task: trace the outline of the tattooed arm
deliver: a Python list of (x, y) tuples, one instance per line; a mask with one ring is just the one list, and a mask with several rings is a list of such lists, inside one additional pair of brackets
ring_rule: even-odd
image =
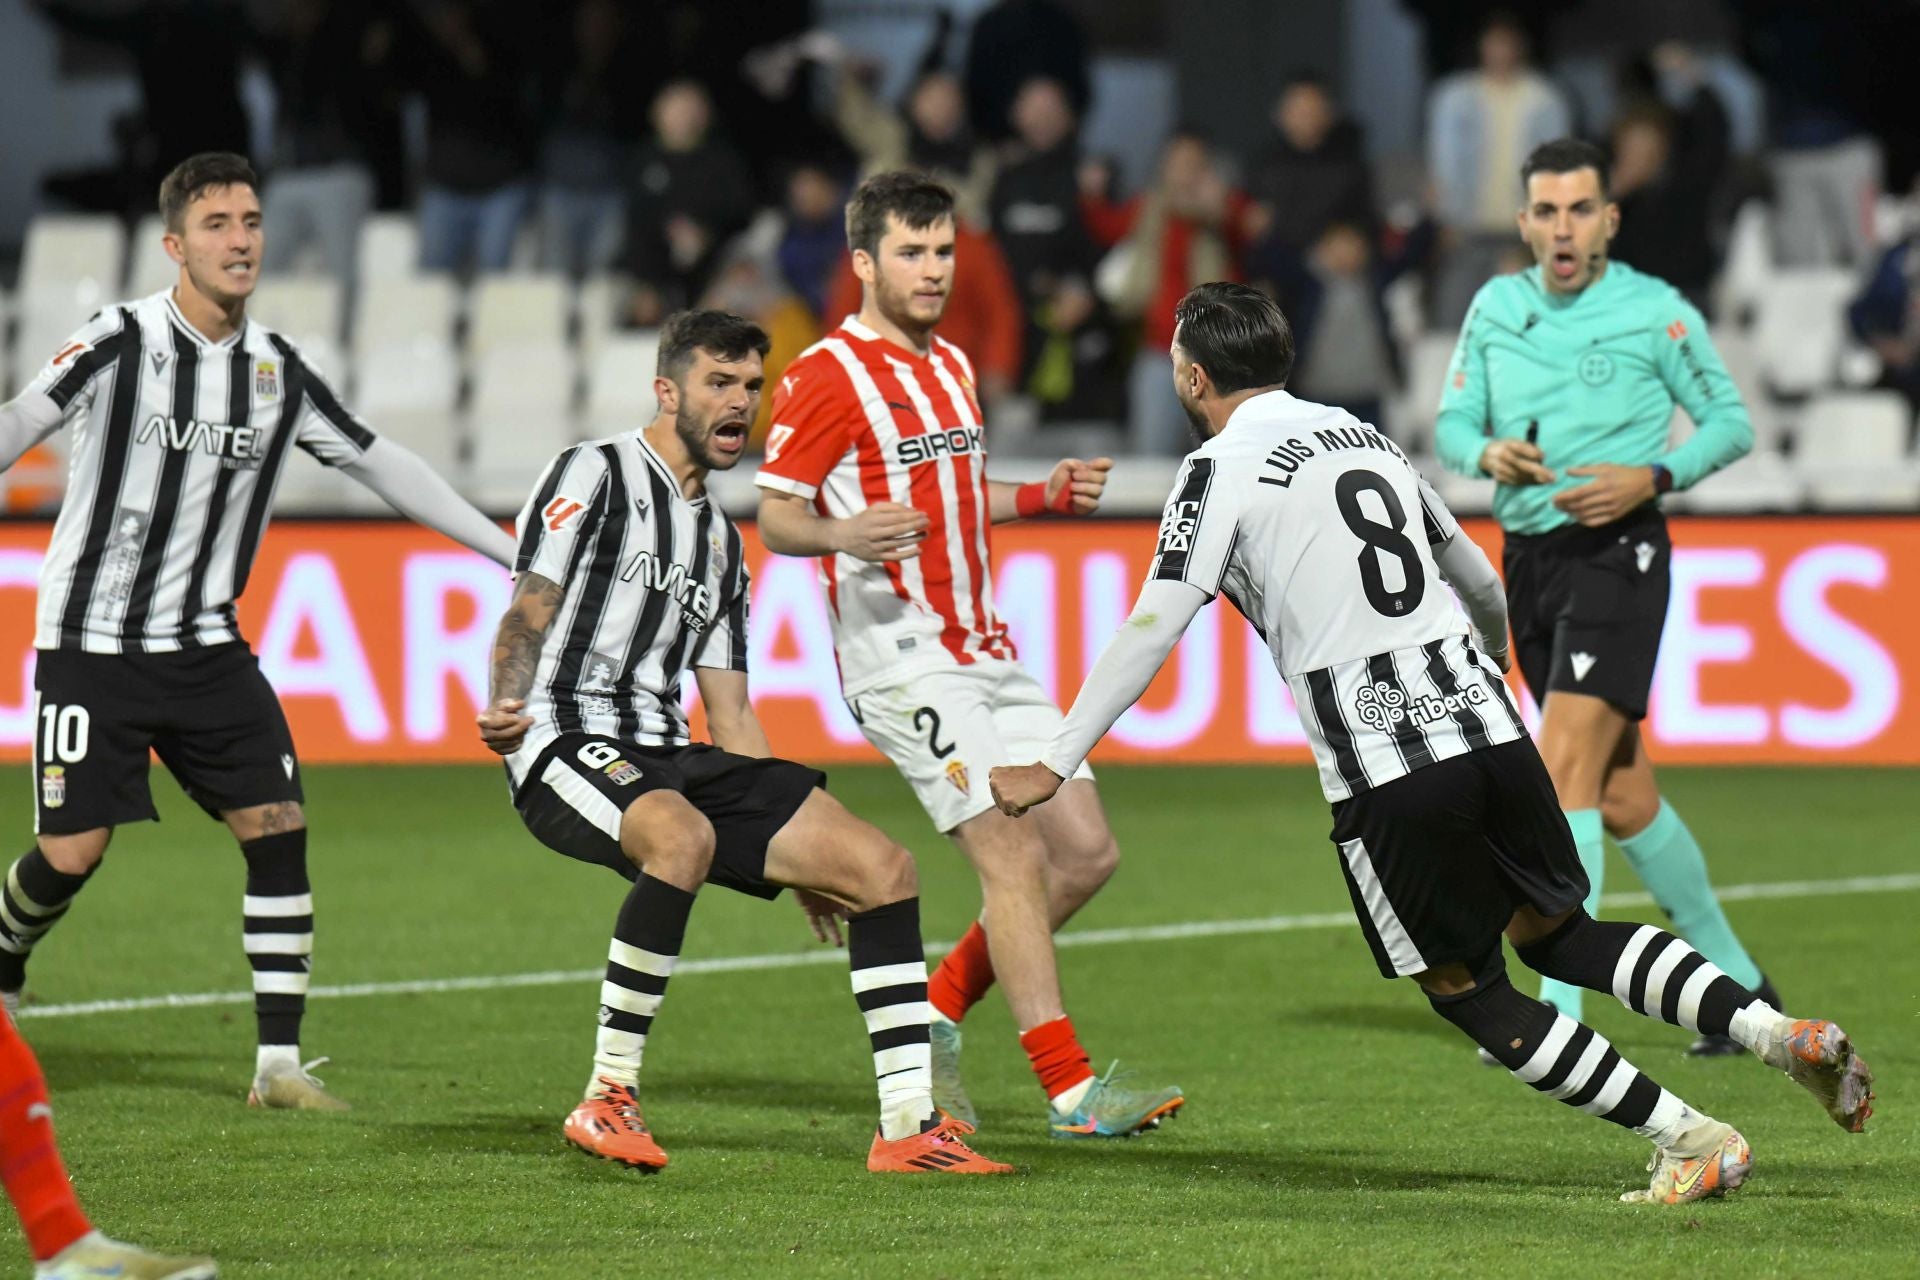
[(516, 751), (534, 720), (522, 713), (547, 635), (564, 596), (562, 586), (538, 574), (528, 571), (519, 576), (514, 595), (497, 631), (491, 665), (490, 706), (476, 718), (483, 744), (498, 754), (509, 755)]

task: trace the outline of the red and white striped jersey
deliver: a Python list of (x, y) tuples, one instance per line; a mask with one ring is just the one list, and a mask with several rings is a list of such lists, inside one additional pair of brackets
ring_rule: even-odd
[(956, 346), (936, 337), (926, 358), (895, 345), (851, 317), (787, 367), (774, 392), (771, 428), (757, 482), (762, 487), (812, 500), (822, 516), (845, 519), (883, 501), (910, 505), (932, 522), (918, 558), (876, 565), (841, 553), (821, 557), (844, 693), (850, 697), (923, 669), (1015, 658), (1015, 650), (993, 605), (985, 438), (970, 362)]

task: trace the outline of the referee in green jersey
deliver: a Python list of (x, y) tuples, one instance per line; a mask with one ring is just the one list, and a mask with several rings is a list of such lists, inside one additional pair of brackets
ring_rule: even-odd
[[(1748, 452), (1753, 438), (1748, 415), (1698, 312), (1669, 284), (1607, 257), (1621, 214), (1608, 195), (1605, 154), (1590, 143), (1566, 138), (1539, 146), (1522, 165), (1526, 199), (1517, 222), (1537, 266), (1488, 281), (1474, 299), (1451, 363), (1437, 421), (1437, 451), (1448, 470), (1498, 481), (1492, 512), (1505, 532), (1504, 569), (1517, 664), (1543, 710), (1539, 744), (1592, 884), (1587, 910), (1596, 910), (1603, 866), (1602, 831), (1611, 835), (1680, 933), (1721, 970), (1777, 1007), (1779, 1002), (1727, 922), (1711, 887), (1701, 849), (1673, 807), (1662, 798), (1640, 734), (1668, 603), (1671, 547), (1659, 495), (1689, 487)], [(1577, 1020), (1580, 990), (1548, 980), (1541, 997)], [(1668, 422), (1676, 402), (1693, 419), (1696, 433), (1678, 448), (1668, 448)], [(1702, 1037), (1692, 1053), (1738, 1052), (1731, 1041)]]

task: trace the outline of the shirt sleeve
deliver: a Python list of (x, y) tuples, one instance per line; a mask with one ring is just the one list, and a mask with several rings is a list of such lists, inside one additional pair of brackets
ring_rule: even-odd
[(1217, 593), (1237, 535), (1239, 512), (1228, 481), (1217, 473), (1217, 460), (1198, 452), (1186, 458), (1162, 515), (1155, 556), (1148, 574), (1148, 580), (1184, 582), (1201, 590), (1209, 600)]
[(758, 486), (811, 500), (851, 445), (851, 425), (861, 411), (847, 377), (830, 359), (803, 359), (788, 368), (775, 390), (764, 459), (755, 479)]
[(742, 541), (738, 530), (729, 522), (726, 555), (730, 566), (715, 617), (695, 649), (690, 665), (746, 673), (748, 669), (747, 641), (749, 617), (750, 576), (744, 560)]
[(1667, 388), (1696, 425), (1695, 434), (1660, 460), (1672, 474), (1675, 490), (1684, 490), (1750, 452), (1754, 437), (1750, 419), (1739, 392), (1711, 340), (1705, 320), (1698, 311), (1675, 294), (1669, 306), (1669, 317), (1663, 332), (1655, 336), (1657, 362)]
[(1424, 531), (1430, 547), (1439, 549), (1451, 542), (1460, 532), (1456, 519), (1439, 495), (1424, 478), (1415, 471), (1415, 478), (1422, 509)]
[(21, 401), (30, 396), (43, 396), (69, 417), (87, 408), (101, 374), (119, 358), (125, 345), (138, 342), (137, 331), (128, 324), (126, 313), (116, 307), (100, 311), (64, 342), (20, 393)]
[(1483, 343), (1486, 303), (1484, 291), (1469, 311), (1447, 371), (1436, 420), (1435, 449), (1444, 467), (1458, 474), (1477, 478), (1481, 476), (1480, 459), (1487, 443), (1490, 406)]
[(323, 376), (290, 342), (276, 336), (275, 343), (287, 365), (299, 368), (298, 387), (303, 400), (295, 428), (294, 444), (324, 465), (336, 468), (359, 462), (376, 439), (375, 434), (343, 405)]
[(568, 449), (549, 464), (532, 496), (516, 518), (517, 547), (513, 568), (516, 576), (531, 571), (559, 585), (566, 585), (581, 541), (596, 530), (603, 516), (608, 486), (605, 459), (597, 448), (583, 445)]

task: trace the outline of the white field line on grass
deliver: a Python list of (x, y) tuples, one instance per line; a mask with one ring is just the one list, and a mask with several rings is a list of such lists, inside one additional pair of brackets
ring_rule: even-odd
[[(1058, 947), (1093, 946), (1350, 927), (1356, 923), (1350, 911), (1234, 919), (1066, 932), (1055, 938)], [(317, 986), (308, 993), (315, 999), (449, 993), (567, 985), (601, 980), (603, 968)], [(1881, 876), (1749, 883), (1719, 887), (1722, 902), (1866, 894), (1920, 890), (1920, 873)], [(27, 1006), (18, 1015), (24, 1018), (76, 1017), (98, 1014), (250, 1004), (252, 992), (206, 992)], [(822, 947), (809, 951), (685, 960), (675, 968), (676, 975), (760, 971), (845, 962), (842, 950)], [(1605, 894), (1603, 904), (1610, 907), (1652, 906), (1648, 893)], [(929, 956), (944, 954), (953, 943), (928, 943)]]

